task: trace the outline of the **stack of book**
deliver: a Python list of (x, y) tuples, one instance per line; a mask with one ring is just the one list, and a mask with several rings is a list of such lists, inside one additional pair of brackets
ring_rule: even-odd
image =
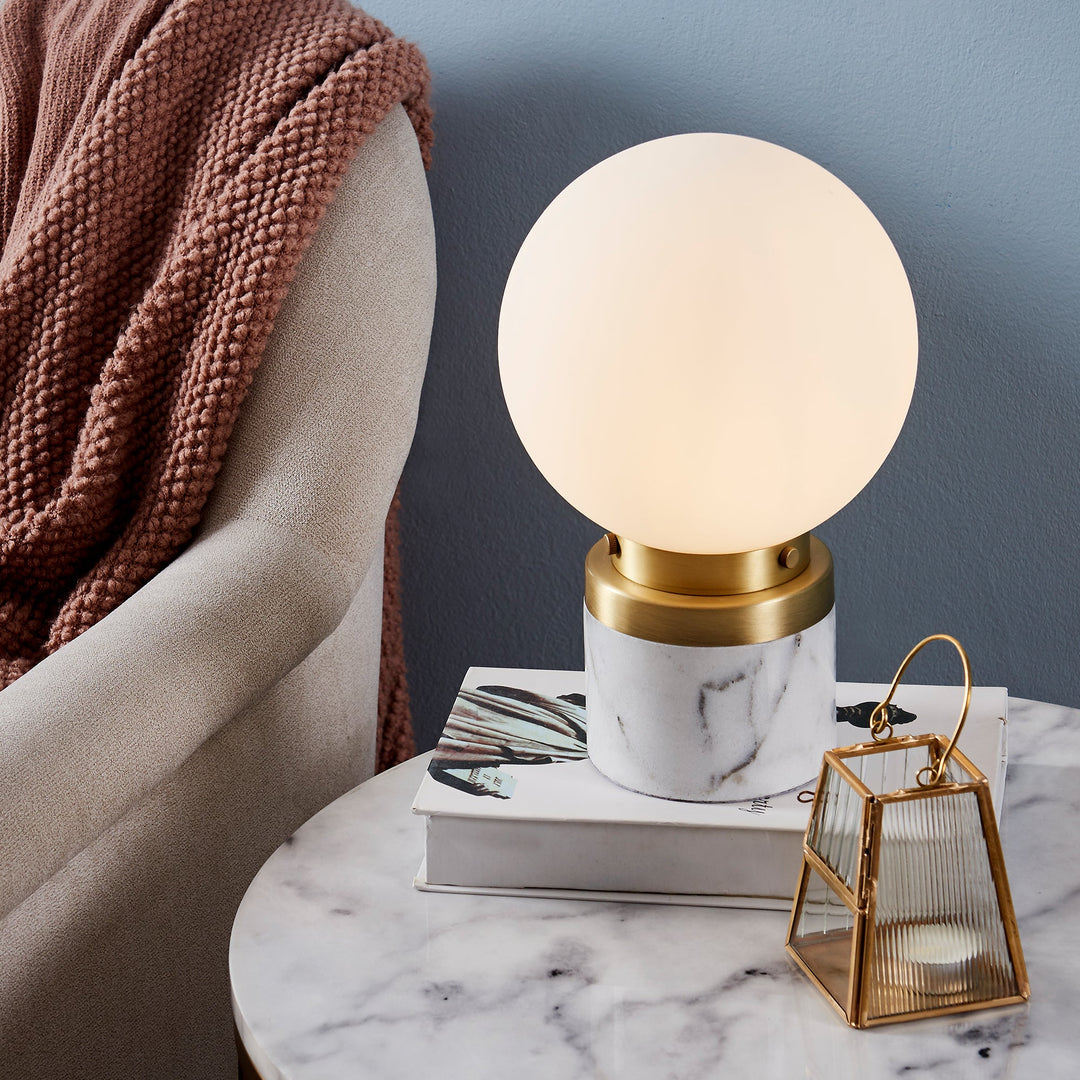
[[(426, 816), (426, 855), (415, 882), (420, 890), (784, 909), (790, 908), (801, 864), (801, 846), (817, 772), (799, 790), (746, 803), (693, 803), (659, 799), (620, 788), (600, 774), (587, 758), (584, 672), (473, 667), (468, 673), (413, 804), (413, 812)], [(1004, 688), (976, 687), (959, 747), (987, 775), (999, 816), (1005, 779), (1007, 694)], [(962, 699), (962, 688), (902, 684), (895, 695), (890, 718), (896, 734), (953, 733)], [(838, 683), (836, 747), (869, 741), (869, 712), (886, 695), (888, 685)]]

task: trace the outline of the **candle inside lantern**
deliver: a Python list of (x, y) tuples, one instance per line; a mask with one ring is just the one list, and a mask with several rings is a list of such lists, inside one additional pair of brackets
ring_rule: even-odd
[(970, 981), (970, 966), (979, 952), (980, 936), (969, 928), (946, 924), (924, 924), (906, 927), (902, 937), (904, 981), (908, 988), (918, 993), (941, 995), (961, 991)]

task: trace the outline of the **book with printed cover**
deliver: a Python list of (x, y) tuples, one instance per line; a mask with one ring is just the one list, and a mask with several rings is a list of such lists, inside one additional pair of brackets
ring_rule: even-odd
[[(654, 798), (622, 788), (601, 775), (587, 758), (584, 672), (522, 669), (470, 668), (414, 801), (413, 812), (426, 817), (425, 859), (414, 883), (423, 890), (788, 909), (801, 866), (801, 843), (810, 812), (805, 793), (814, 791), (820, 761), (814, 763), (804, 785), (784, 794), (745, 803), (695, 803)], [(988, 778), (999, 816), (1005, 779), (1007, 699), (1005, 688), (975, 687), (959, 747)], [(896, 734), (953, 733), (963, 695), (963, 688), (901, 684), (892, 702), (890, 719)], [(887, 684), (838, 683), (835, 747), (870, 741), (869, 713), (888, 691)]]

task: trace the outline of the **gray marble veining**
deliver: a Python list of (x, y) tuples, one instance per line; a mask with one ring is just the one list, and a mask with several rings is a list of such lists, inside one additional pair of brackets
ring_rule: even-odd
[(601, 623), (585, 608), (584, 629), (589, 757), (600, 772), (624, 787), (650, 795), (694, 801), (742, 801), (773, 796), (810, 781), (820, 768), (821, 756), (835, 738), (835, 609), (807, 630), (765, 643), (710, 648), (668, 645), (632, 637)]
[(270, 859), (253, 883), (236, 918), (230, 955), (236, 1019), (249, 1053), (266, 1080), (346, 1080), (414, 1077), (538, 1080), (696, 1080), (700, 1078), (940, 1078), (944, 1080), (1071, 1077), (1080, 1059), (1080, 1026), (1075, 1019), (1080, 988), (1080, 858), (1080, 712), (1013, 699), (1010, 705), (1010, 758), (1002, 835), (1033, 993), (1028, 1005), (860, 1031), (849, 1030), (783, 955), (786, 915), (771, 912), (428, 894), (410, 887), (422, 850), (422, 822), (408, 813), (424, 765), (421, 758), (357, 788), (316, 816)]

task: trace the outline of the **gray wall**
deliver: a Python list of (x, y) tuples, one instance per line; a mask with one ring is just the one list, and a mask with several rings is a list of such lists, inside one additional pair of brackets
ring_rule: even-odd
[[(1077, 193), (1080, 115), (1080, 11), (1071, 0), (703, 0), (648, 4), (635, 0), (585, 0), (531, 4), (486, 0), (380, 0), (377, 16), (424, 47), (434, 75), (437, 139), (431, 185), (439, 247), (439, 300), (419, 430), (404, 480), (405, 627), (415, 719), (422, 746), (431, 746), (467, 665), (580, 667), (581, 560), (600, 531), (564, 504), (533, 468), (512, 431), (499, 391), (495, 335), (502, 287), (519, 244), (545, 205), (587, 166), (629, 145), (666, 134), (708, 129), (752, 135), (790, 147), (831, 169), (863, 198), (890, 233), (910, 274), (920, 320), (920, 370), (910, 417), (891, 457), (863, 494), (818, 531), (834, 551), (838, 573), (838, 674), (842, 679), (887, 680), (907, 648), (926, 633), (947, 629), (968, 645), (978, 682), (1005, 684), (1017, 695), (1080, 705), (1080, 667), (1074, 661), (1078, 585), (1076, 517), (1080, 447), (1080, 214)], [(942, 646), (911, 670), (915, 682), (958, 679), (957, 660)]]

